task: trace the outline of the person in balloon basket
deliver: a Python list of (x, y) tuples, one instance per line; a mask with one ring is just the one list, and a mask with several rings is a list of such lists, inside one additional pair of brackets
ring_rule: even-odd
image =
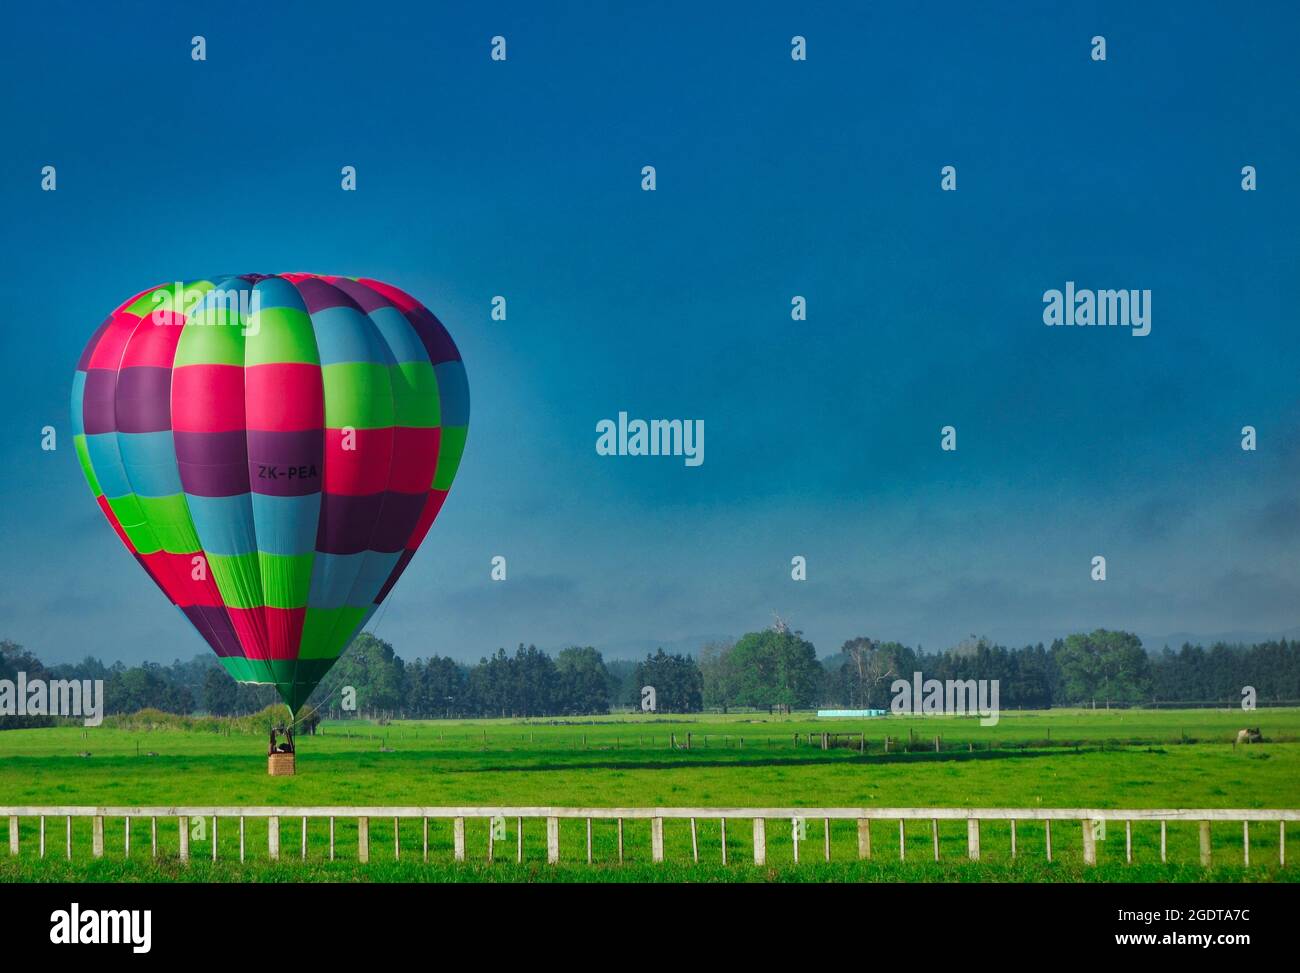
[[(270, 739), (268, 755), (279, 753), (293, 753), (294, 751), (292, 732), (291, 728), (283, 727), (273, 727), (270, 732)], [(277, 734), (282, 732), (285, 738), (283, 742), (277, 744)]]

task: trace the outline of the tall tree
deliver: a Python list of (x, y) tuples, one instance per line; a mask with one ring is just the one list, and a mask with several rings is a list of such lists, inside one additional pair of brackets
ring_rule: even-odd
[(696, 659), (701, 675), (703, 704), (708, 707), (720, 709), (724, 713), (734, 704), (739, 687), (739, 679), (732, 657), (733, 642), (725, 641), (713, 641), (702, 646)]
[(207, 671), (202, 690), (202, 706), (210, 714), (216, 716), (229, 716), (234, 714), (238, 697), (238, 684), (221, 666), (214, 666)]
[(1098, 698), (1107, 705), (1112, 701), (1135, 702), (1149, 697), (1151, 682), (1150, 676), (1151, 664), (1137, 636), (1130, 633), (1099, 629), (1089, 634), (1073, 634), (1067, 637), (1054, 654), (1060, 670), (1065, 696), (1069, 701), (1090, 703), (1095, 707)]
[[(680, 654), (667, 655), (661, 647), (654, 655), (647, 655), (646, 659), (637, 666), (637, 686), (654, 686), (656, 695), (656, 707), (658, 712), (700, 712), (703, 707), (703, 689), (701, 673), (694, 659)], [(640, 696), (638, 687), (637, 700), (639, 705)]]
[(812, 705), (821, 681), (821, 667), (817, 660), (814, 646), (799, 634), (788, 630), (769, 629), (761, 632), (747, 634), (738, 640), (732, 651), (733, 661), (740, 674), (738, 704), (770, 709), (778, 707), (787, 712), (792, 709)]
[(856, 708), (883, 708), (886, 704), (885, 696), (888, 684), (897, 677), (899, 672), (894, 654), (889, 646), (883, 646), (876, 640), (864, 637), (858, 637), (843, 643), (842, 652), (847, 658), (845, 666), (845, 679), (849, 693), (849, 705)]
[(574, 647), (562, 649), (556, 659), (555, 666), (558, 683), (558, 709), (567, 714), (603, 714), (608, 712), (608, 691), (609, 675), (601, 653), (592, 647)]

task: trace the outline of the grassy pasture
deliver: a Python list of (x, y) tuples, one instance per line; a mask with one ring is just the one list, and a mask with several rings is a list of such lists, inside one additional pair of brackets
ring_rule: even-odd
[[(0, 804), (555, 805), (588, 806), (1300, 807), (1300, 710), (1269, 709), (1249, 714), (1219, 711), (1060, 711), (1004, 714), (998, 727), (981, 727), (977, 719), (894, 717), (865, 720), (818, 720), (809, 716), (606, 717), (540, 721), (332, 722), (321, 735), (300, 740), (296, 778), (269, 778), (261, 736), (174, 729), (57, 728), (0, 732)], [(336, 821), (336, 862), (327, 861), (327, 821), (309, 821), (308, 860), (300, 861), (300, 818), (282, 820), (282, 861), (266, 860), (266, 822), (246, 821), (247, 863), (239, 865), (237, 821), (219, 823), (219, 862), (211, 864), (211, 823), (191, 839), (191, 864), (175, 862), (178, 839), (175, 819), (159, 820), (160, 861), (151, 860), (147, 821), (134, 824), (131, 859), (123, 860), (122, 820), (106, 821), (106, 857), (90, 858), (90, 820), (73, 821), (73, 862), (65, 861), (65, 819), (47, 820), (47, 858), (37, 857), (38, 821), (23, 819), (19, 857), (0, 854), (0, 880), (429, 880), (446, 881), (803, 880), (959, 881), (1202, 880), (1194, 824), (1169, 825), (1169, 865), (1159, 865), (1159, 824), (1134, 824), (1134, 865), (1125, 865), (1123, 824), (1110, 823), (1096, 869), (1083, 869), (1078, 825), (1053, 825), (1053, 863), (1046, 863), (1042, 823), (1020, 823), (1017, 859), (1010, 859), (1008, 824), (985, 822), (981, 863), (966, 862), (964, 822), (940, 822), (940, 863), (935, 864), (929, 821), (909, 822), (905, 830), (906, 861), (899, 862), (898, 823), (873, 823), (873, 861), (858, 863), (855, 821), (831, 822), (832, 861), (823, 863), (823, 822), (810, 819), (797, 867), (788, 824), (768, 822), (768, 867), (753, 867), (749, 821), (728, 823), (729, 866), (721, 867), (719, 823), (699, 820), (700, 865), (692, 864), (688, 823), (667, 821), (664, 865), (650, 864), (649, 822), (625, 821), (625, 866), (618, 867), (614, 821), (593, 822), (594, 869), (585, 865), (585, 822), (561, 820), (561, 866), (546, 867), (544, 822), (524, 821), (524, 864), (515, 864), (515, 820), (492, 865), (486, 864), (488, 821), (467, 821), (468, 864), (452, 863), (451, 822), (430, 821), (430, 863), (423, 863), (421, 821), (401, 822), (401, 860), (395, 860), (392, 819), (371, 821), (371, 863), (357, 864), (355, 821)], [(1214, 825), (1215, 879), (1295, 880), (1297, 867), (1277, 868), (1277, 825), (1251, 825), (1251, 868), (1241, 868), (1241, 825)], [(868, 752), (808, 746), (806, 733), (867, 733)], [(1270, 743), (1233, 749), (1235, 730), (1259, 724)], [(1292, 825), (1288, 858), (1300, 857), (1300, 828)]]

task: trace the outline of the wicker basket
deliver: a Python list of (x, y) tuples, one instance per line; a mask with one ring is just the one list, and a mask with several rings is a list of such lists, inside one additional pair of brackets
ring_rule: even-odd
[(272, 776), (291, 776), (295, 774), (295, 754), (291, 752), (277, 752), (268, 755), (268, 774)]

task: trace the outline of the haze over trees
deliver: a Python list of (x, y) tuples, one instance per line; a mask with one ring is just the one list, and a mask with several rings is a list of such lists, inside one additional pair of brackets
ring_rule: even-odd
[[(328, 718), (354, 715), (417, 718), (513, 717), (550, 718), (603, 714), (618, 709), (640, 711), (641, 686), (655, 686), (657, 712), (666, 714), (742, 708), (776, 712), (820, 707), (889, 709), (892, 683), (921, 671), (924, 679), (998, 680), (1002, 709), (1043, 709), (1053, 707), (1197, 704), (1240, 705), (1243, 686), (1254, 686), (1259, 704), (1300, 701), (1300, 641), (1272, 641), (1246, 646), (1185, 646), (1149, 654), (1135, 634), (1102, 629), (1067, 636), (1052, 643), (1010, 648), (975, 636), (940, 654), (862, 636), (847, 640), (835, 654), (819, 659), (812, 643), (779, 621), (774, 627), (702, 646), (697, 657), (656, 651), (639, 660), (606, 660), (595, 646), (571, 646), (553, 656), (522, 642), (512, 653), (503, 648), (471, 665), (438, 655), (405, 661), (391, 644), (368, 633), (359, 634), (307, 703)], [(179, 714), (247, 715), (279, 701), (273, 687), (236, 684), (209, 654), (170, 664), (107, 665), (89, 656), (80, 663), (48, 666), (19, 644), (0, 640), (0, 680), (14, 681), (19, 671), (31, 679), (104, 679), (107, 714), (132, 713), (148, 707)], [(0, 728), (50, 721), (0, 715)]]

